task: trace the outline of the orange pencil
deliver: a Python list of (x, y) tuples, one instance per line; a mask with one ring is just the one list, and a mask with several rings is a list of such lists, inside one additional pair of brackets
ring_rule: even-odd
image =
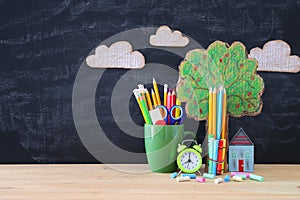
[(153, 79), (153, 87), (155, 92), (157, 104), (160, 105), (161, 105), (160, 95), (159, 92), (157, 84), (154, 78)]
[(151, 100), (150, 95), (147, 89), (148, 88), (144, 89), (145, 93), (146, 93), (146, 97), (149, 110), (152, 110), (153, 109)]
[(226, 90), (224, 89), (223, 103), (222, 114), (222, 130), (221, 137), (222, 139), (226, 139), (226, 136), (225, 138), (227, 130), (225, 129), (227, 129), (227, 125), (226, 121), (227, 113), (226, 114), (227, 110), (227, 99)]

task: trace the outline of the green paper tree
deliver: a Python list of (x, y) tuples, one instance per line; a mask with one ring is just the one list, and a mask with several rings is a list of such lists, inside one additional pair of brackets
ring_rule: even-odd
[(182, 102), (186, 102), (186, 112), (188, 116), (197, 120), (203, 120), (207, 118), (208, 114), (208, 105), (209, 87), (218, 87), (222, 85), (226, 88), (227, 100), (227, 112), (233, 117), (241, 117), (245, 115), (255, 116), (261, 112), (262, 104), (261, 98), (264, 88), (264, 83), (262, 78), (256, 73), (257, 63), (256, 59), (251, 59), (247, 57), (247, 53), (244, 45), (239, 42), (235, 42), (230, 46), (222, 41), (216, 41), (209, 46), (207, 50), (203, 49), (195, 49), (188, 52), (185, 58), (181, 63), (179, 67), (179, 80), (177, 86), (177, 96)]

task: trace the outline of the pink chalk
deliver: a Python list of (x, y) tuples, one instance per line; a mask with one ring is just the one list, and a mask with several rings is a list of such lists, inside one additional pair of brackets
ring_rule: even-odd
[(196, 180), (196, 182), (199, 182), (204, 183), (206, 181), (205, 178), (199, 177), (197, 177)]
[(248, 179), (250, 177), (250, 173), (240, 172), (231, 172), (231, 175), (232, 177), (236, 175), (245, 175)]

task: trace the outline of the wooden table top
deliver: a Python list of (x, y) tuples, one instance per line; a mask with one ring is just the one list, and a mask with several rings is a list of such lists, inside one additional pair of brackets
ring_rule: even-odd
[(37, 200), (52, 199), (71, 199), (75, 200), (92, 199), (123, 199), (139, 200), (150, 199), (154, 200), (163, 199), (232, 199), (230, 200), (239, 199), (295, 199), (300, 200), (300, 165), (255, 165), (255, 173), (264, 177), (266, 182), (258, 182), (250, 180), (246, 180), (242, 182), (236, 182), (222, 183), (217, 185), (213, 183), (213, 180), (209, 180), (205, 183), (198, 183), (194, 181), (178, 183), (169, 177), (170, 174), (163, 174), (147, 172), (141, 173), (129, 173), (123, 171), (146, 171), (148, 165), (135, 164), (127, 165), (79, 164), (77, 165), (0, 165), (0, 199), (23, 199)]

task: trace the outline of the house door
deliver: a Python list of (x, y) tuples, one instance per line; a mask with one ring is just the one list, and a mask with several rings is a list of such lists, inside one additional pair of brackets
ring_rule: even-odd
[(242, 159), (238, 160), (238, 171), (240, 172), (244, 172), (244, 160), (240, 160)]

